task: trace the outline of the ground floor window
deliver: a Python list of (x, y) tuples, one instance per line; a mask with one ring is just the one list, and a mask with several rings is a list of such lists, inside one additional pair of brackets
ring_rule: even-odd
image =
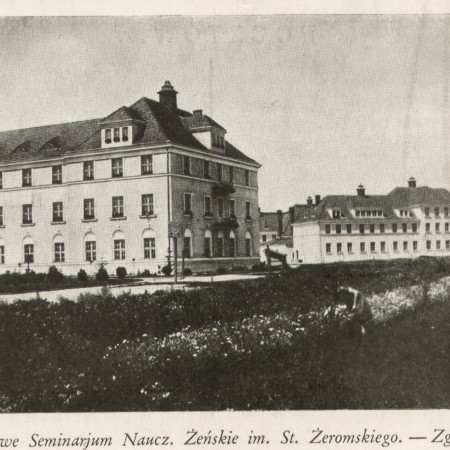
[(413, 241), (413, 250), (416, 251), (417, 251), (418, 247), (418, 243), (417, 241)]
[(352, 253), (352, 244), (353, 243), (349, 242), (347, 244), (347, 249), (348, 253)]
[(245, 255), (248, 257), (250, 257), (252, 253), (252, 241), (251, 234), (248, 232), (247, 231), (245, 238)]
[(0, 246), (0, 264), (4, 264), (5, 262), (5, 248), (4, 246)]
[(436, 249), (440, 250), (439, 249), (441, 248), (441, 242), (442, 241), (438, 240), (436, 242)]
[(94, 241), (86, 241), (85, 244), (86, 261), (93, 262), (91, 261), (96, 261), (96, 242)]
[(24, 262), (28, 264), (29, 263), (33, 263), (34, 261), (34, 244), (25, 244), (24, 247)]
[(207, 230), (205, 233), (204, 242), (204, 256), (207, 257), (211, 257), (212, 255), (211, 247), (212, 241), (212, 236), (211, 231)]
[(152, 259), (156, 258), (156, 251), (155, 238), (144, 238), (144, 258), (147, 259)]
[(329, 254), (331, 253), (331, 243), (326, 243), (326, 253)]
[(55, 262), (64, 262), (65, 260), (65, 248), (64, 243), (55, 243), (54, 246), (54, 258)]
[(230, 232), (229, 243), (229, 253), (230, 257), (235, 257), (236, 255), (236, 240), (234, 232)]
[(431, 240), (427, 240), (426, 242), (426, 246), (427, 250), (431, 250)]
[(219, 232), (217, 238), (217, 256), (219, 257), (223, 257), (224, 255), (224, 240), (223, 233), (221, 232)]
[(117, 260), (124, 260), (125, 258), (125, 240), (123, 239), (118, 239), (114, 240), (114, 259)]
[(365, 244), (366, 243), (362, 242), (360, 244), (360, 252), (363, 253), (365, 252)]
[(446, 243), (446, 250), (450, 250), (450, 240), (447, 240)]

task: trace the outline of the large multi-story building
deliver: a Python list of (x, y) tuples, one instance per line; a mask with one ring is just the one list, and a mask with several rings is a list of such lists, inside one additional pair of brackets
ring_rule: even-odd
[(177, 93), (168, 81), (159, 92), (159, 102), (144, 97), (129, 107), (122, 107), (105, 118), (1, 132), (0, 137), (0, 271), (15, 270), (26, 265), (37, 271), (47, 270), (50, 265), (55, 265), (67, 274), (74, 274), (81, 268), (94, 272), (99, 261), (107, 263), (110, 272), (123, 265), (130, 272), (147, 269), (154, 273), (167, 263), (167, 255), (173, 252), (177, 239), (177, 255), (187, 257), (186, 267), (196, 270), (212, 270), (218, 266), (250, 266), (259, 260), (258, 186), (257, 179), (258, 163), (245, 155), (225, 139), (226, 130), (200, 110), (189, 113), (177, 107)]
[(415, 179), (411, 177), (407, 187), (397, 187), (387, 195), (366, 195), (364, 187), (360, 185), (357, 190), (357, 195), (327, 195), (315, 208), (310, 208), (292, 224), (293, 234), (293, 252), (302, 263), (320, 263), (374, 259), (412, 258), (422, 255), (437, 256), (450, 256), (450, 193), (447, 189), (431, 188), (425, 186), (417, 187)]

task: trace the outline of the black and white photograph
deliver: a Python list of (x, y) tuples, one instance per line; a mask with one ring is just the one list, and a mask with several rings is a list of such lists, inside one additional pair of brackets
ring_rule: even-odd
[(0, 411), (6, 413), (366, 410), (449, 409), (450, 263), (450, 17), (446, 15), (198, 15), (110, 16), (106, 9), (103, 16), (52, 16), (0, 17)]

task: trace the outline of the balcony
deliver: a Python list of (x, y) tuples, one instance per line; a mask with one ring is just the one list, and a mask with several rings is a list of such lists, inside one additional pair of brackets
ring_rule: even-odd
[(230, 217), (223, 217), (225, 218), (221, 218), (213, 223), (212, 225), (214, 229), (215, 230), (219, 231), (220, 230), (233, 230), (238, 228), (239, 226), (238, 222), (234, 219)]
[(222, 181), (218, 181), (213, 184), (212, 191), (213, 195), (218, 196), (224, 196), (232, 194), (236, 191), (232, 183), (230, 183)]

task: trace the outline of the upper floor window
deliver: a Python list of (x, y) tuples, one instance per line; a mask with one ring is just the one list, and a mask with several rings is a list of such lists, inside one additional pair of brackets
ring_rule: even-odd
[(153, 194), (143, 194), (142, 197), (142, 215), (145, 216), (154, 215), (154, 211)]
[(234, 170), (233, 166), (229, 166), (229, 182), (232, 183), (234, 182)]
[(63, 220), (63, 202), (54, 202), (53, 205), (53, 222), (62, 222)]
[(3, 214), (3, 206), (0, 206), (0, 226), (3, 226), (4, 225)]
[(190, 157), (188, 156), (183, 156), (183, 171), (184, 175), (189, 175), (191, 174), (191, 170)]
[(251, 203), (248, 201), (246, 201), (245, 204), (245, 213), (246, 211), (245, 219), (247, 220), (251, 220)]
[(204, 199), (204, 212), (205, 216), (212, 216), (212, 200), (210, 196), (205, 196)]
[(188, 215), (192, 214), (192, 194), (190, 193), (185, 193), (184, 196), (184, 214), (187, 215)]
[(331, 226), (330, 224), (326, 224), (325, 227), (325, 232), (326, 234), (330, 234), (331, 232)]
[(396, 223), (393, 223), (392, 226), (392, 231), (393, 233), (397, 233), (397, 229), (398, 227)]
[(426, 232), (430, 232), (430, 223), (427, 223), (425, 224), (426, 228)]
[(123, 142), (127, 142), (129, 140), (128, 133), (128, 127), (122, 127), (122, 140)]
[(222, 198), (217, 198), (217, 210), (218, 217), (223, 217), (224, 211), (224, 199)]
[(153, 159), (152, 155), (142, 155), (141, 158), (141, 174), (144, 175), (153, 174)]
[(365, 226), (364, 224), (360, 224), (359, 227), (360, 234), (364, 234), (365, 232)]
[(61, 184), (62, 182), (62, 166), (60, 165), (56, 165), (58, 166), (52, 166), (52, 184)]
[(449, 209), (448, 207), (444, 207), (444, 215), (446, 218), (449, 217)]
[(113, 218), (124, 217), (124, 201), (123, 196), (112, 197), (112, 216)]
[(236, 213), (235, 206), (235, 199), (229, 199), (229, 210), (230, 216), (234, 216), (234, 218)]
[(425, 212), (425, 216), (428, 217), (429, 217), (430, 213), (430, 209), (429, 207), (425, 207), (424, 212)]
[(417, 231), (417, 223), (413, 223), (412, 226), (412, 232), (416, 233)]
[(405, 223), (402, 224), (402, 229), (403, 233), (406, 233), (407, 231), (407, 224)]
[(93, 180), (94, 178), (94, 161), (85, 161), (83, 164), (83, 179), (86, 180)]
[(385, 226), (384, 224), (380, 224), (379, 226), (380, 230), (380, 233), (384, 233), (385, 231)]
[(122, 177), (123, 175), (123, 158), (113, 158), (112, 161), (112, 177)]
[(440, 232), (440, 223), (436, 222), (438, 223), (435, 223), (435, 232), (438, 233)]
[(112, 142), (111, 135), (111, 129), (106, 129), (105, 132), (105, 143), (108, 144)]
[(90, 199), (84, 199), (84, 219), (86, 220), (90, 220), (95, 218), (95, 206), (94, 199), (92, 198)]
[(22, 169), (22, 185), (23, 187), (27, 187), (32, 186), (32, 168)]
[(210, 179), (210, 162), (206, 160), (203, 163), (203, 174), (205, 179)]
[(249, 170), (245, 169), (244, 176), (244, 182), (245, 186), (250, 186), (250, 174)]
[(337, 224), (339, 225), (336, 225), (336, 232), (337, 234), (341, 234), (341, 225)]
[(440, 211), (439, 207), (436, 207), (434, 211), (435, 213), (435, 217), (439, 217), (440, 213)]
[(347, 234), (351, 234), (352, 232), (352, 226), (351, 224), (347, 224), (346, 228), (347, 232)]
[(120, 128), (114, 128), (114, 142), (120, 142)]
[(223, 177), (223, 168), (222, 164), (218, 163), (217, 164), (217, 176), (219, 181), (222, 181)]
[(0, 189), (4, 188), (3, 187), (3, 172), (0, 172)]
[(32, 216), (32, 205), (30, 204), (27, 204), (23, 205), (23, 210), (22, 223), (25, 224), (31, 224), (33, 223)]
[(370, 233), (375, 233), (375, 225), (373, 224), (369, 224), (369, 227)]

